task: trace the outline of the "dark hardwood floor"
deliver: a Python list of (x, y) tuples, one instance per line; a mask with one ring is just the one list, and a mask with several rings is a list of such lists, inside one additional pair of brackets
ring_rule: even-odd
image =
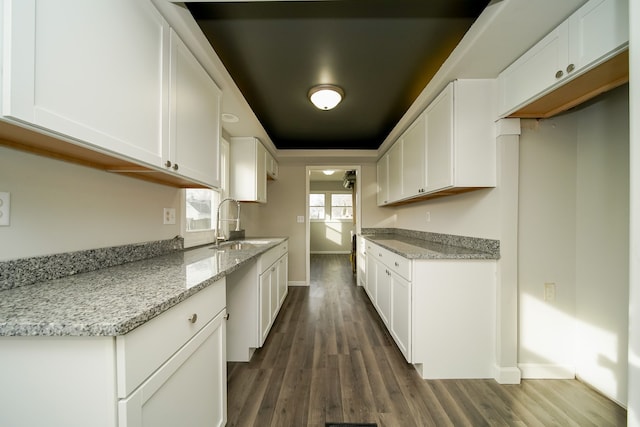
[(288, 296), (263, 348), (257, 350), (250, 363), (228, 363), (228, 426), (324, 427), (326, 422), (376, 423), (380, 426), (599, 426), (626, 426), (626, 411), (578, 381), (572, 380), (525, 380), (519, 385), (501, 385), (492, 380), (423, 380), (403, 358), (362, 289), (356, 286), (347, 255), (313, 255), (311, 261), (311, 287), (290, 287)]

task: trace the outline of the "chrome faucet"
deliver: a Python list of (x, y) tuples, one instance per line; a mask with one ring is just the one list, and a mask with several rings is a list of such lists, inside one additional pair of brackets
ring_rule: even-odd
[[(236, 226), (235, 231), (240, 231), (240, 202), (232, 198), (225, 198), (219, 203), (217, 209), (216, 222), (215, 243), (216, 246), (220, 240), (227, 240), (227, 237), (222, 232), (221, 228), (221, 224), (224, 220), (229, 222), (236, 221)], [(221, 206), (227, 201), (235, 202), (237, 206), (237, 217), (234, 219), (231, 218), (227, 219), (221, 219), (220, 214)]]

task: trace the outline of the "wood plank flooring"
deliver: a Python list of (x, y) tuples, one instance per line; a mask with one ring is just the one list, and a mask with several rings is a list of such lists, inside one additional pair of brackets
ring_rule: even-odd
[(288, 296), (263, 348), (258, 350), (249, 363), (228, 363), (228, 426), (324, 427), (326, 422), (376, 423), (380, 426), (456, 426), (626, 426), (626, 411), (578, 381), (570, 380), (525, 380), (519, 385), (501, 385), (492, 380), (423, 380), (403, 358), (362, 289), (356, 286), (347, 255), (313, 255), (311, 261), (311, 287), (290, 287)]

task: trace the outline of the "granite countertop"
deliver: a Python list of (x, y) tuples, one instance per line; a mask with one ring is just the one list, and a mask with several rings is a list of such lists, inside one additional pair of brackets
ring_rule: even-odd
[(259, 255), (283, 242), (287, 238), (270, 238), (266, 239), (250, 239), (254, 244), (246, 244), (238, 249), (224, 244), (218, 249), (211, 249), (211, 245), (179, 251), (169, 254), (52, 280), (0, 291), (0, 336), (112, 336), (123, 335), (253, 260)]
[(488, 250), (482, 250), (470, 247), (455, 245), (416, 238), (400, 234), (385, 234), (363, 235), (364, 238), (390, 251), (409, 259), (457, 259), (461, 260), (480, 259), (498, 259), (500, 255)]

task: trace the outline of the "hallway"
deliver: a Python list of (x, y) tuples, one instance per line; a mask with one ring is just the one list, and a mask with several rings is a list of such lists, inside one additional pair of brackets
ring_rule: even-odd
[(291, 287), (283, 307), (263, 348), (256, 351), (250, 363), (228, 363), (228, 426), (324, 427), (326, 422), (376, 423), (380, 426), (575, 426), (626, 426), (626, 411), (577, 381), (555, 380), (528, 380), (519, 385), (499, 385), (493, 380), (422, 380), (412, 366), (406, 363), (362, 289), (356, 286), (347, 255), (311, 255), (311, 287)]

